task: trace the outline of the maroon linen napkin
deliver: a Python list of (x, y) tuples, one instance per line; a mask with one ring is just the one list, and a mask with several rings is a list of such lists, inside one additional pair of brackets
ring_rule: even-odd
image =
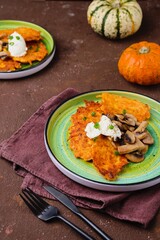
[(13, 163), (14, 169), (18, 175), (23, 176), (22, 188), (28, 187), (40, 195), (46, 197), (53, 199), (53, 197), (42, 188), (43, 184), (49, 184), (54, 186), (62, 191), (70, 197), (77, 206), (92, 209), (100, 210), (113, 216), (119, 219), (126, 220), (139, 223), (146, 227), (156, 214), (160, 206), (160, 186), (159, 184), (153, 187), (139, 191), (123, 193), (117, 193), (101, 191), (89, 188), (81, 185), (71, 180), (61, 173), (54, 165), (47, 154), (44, 143), (44, 128), (49, 115), (59, 104), (71, 97), (76, 95), (77, 93), (74, 89), (70, 88), (56, 96), (53, 97), (43, 104), (13, 135), (8, 139), (3, 141), (0, 145), (0, 156), (5, 159)]

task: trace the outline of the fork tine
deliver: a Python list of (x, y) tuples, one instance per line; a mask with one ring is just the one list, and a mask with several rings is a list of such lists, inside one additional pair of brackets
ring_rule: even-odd
[(49, 206), (47, 202), (46, 202), (42, 199), (36, 194), (29, 189), (27, 188), (24, 190), (22, 190), (23, 196), (21, 193), (20, 195), (23, 200), (29, 208), (36, 216), (40, 214), (45, 208)]
[(30, 197), (31, 198), (32, 198), (39, 207), (40, 209), (40, 206), (42, 210), (47, 207), (49, 206), (49, 204), (41, 198), (35, 193), (31, 190), (28, 188), (24, 189), (26, 190), (22, 190), (22, 192), (27, 192), (27, 193)]
[(28, 207), (33, 213), (33, 214), (37, 215), (38, 213), (37, 209), (28, 202), (28, 200), (26, 200), (26, 199), (23, 195), (19, 194), (20, 196)]

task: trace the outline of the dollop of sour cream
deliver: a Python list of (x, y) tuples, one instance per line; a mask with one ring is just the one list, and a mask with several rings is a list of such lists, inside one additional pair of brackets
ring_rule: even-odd
[(100, 129), (99, 129), (95, 127), (95, 123), (91, 122), (89, 123), (88, 123), (85, 129), (86, 134), (88, 138), (89, 137), (91, 139), (97, 137), (101, 134)]
[(9, 51), (11, 56), (14, 57), (21, 57), (25, 55), (26, 55), (27, 51), (26, 43), (24, 39), (19, 33), (15, 32), (14, 32), (9, 36), (8, 41), (8, 51)]
[(98, 137), (101, 134), (105, 136), (107, 136), (113, 138), (115, 142), (117, 138), (121, 138), (122, 133), (121, 132), (118, 126), (107, 117), (108, 116), (102, 115), (100, 120), (99, 122), (95, 124), (96, 123), (91, 122), (87, 124), (85, 130), (87, 137), (89, 137), (91, 139)]

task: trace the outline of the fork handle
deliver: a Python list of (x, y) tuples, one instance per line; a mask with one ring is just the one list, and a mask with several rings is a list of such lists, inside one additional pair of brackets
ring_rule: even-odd
[(80, 212), (76, 212), (77, 215), (84, 221), (94, 229), (104, 240), (112, 240), (110, 236), (105, 233), (97, 226), (90, 220), (86, 217)]
[(85, 238), (83, 239), (91, 240), (95, 240), (95, 238), (94, 238), (82, 230), (74, 224), (62, 216), (61, 215), (57, 216), (57, 217), (63, 221), (75, 230), (82, 236)]

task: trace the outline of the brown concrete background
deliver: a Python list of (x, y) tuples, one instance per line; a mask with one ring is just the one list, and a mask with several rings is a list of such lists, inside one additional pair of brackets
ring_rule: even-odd
[[(52, 62), (42, 71), (31, 76), (19, 79), (11, 80), (0, 80), (0, 141), (6, 139), (24, 123), (44, 101), (57, 94), (68, 87), (73, 87), (81, 92), (90, 90), (103, 89), (117, 89), (133, 91), (138, 93), (145, 94), (160, 101), (160, 85), (146, 87), (128, 83), (119, 75), (117, 67), (117, 62), (122, 51), (131, 44), (140, 41), (145, 40), (160, 43), (160, 0), (139, 0), (144, 15), (141, 28), (136, 34), (123, 40), (108, 40), (93, 32), (87, 23), (86, 12), (90, 1), (69, 1), (17, 0), (0, 0), (0, 20), (5, 19), (22, 20), (32, 22), (46, 28), (53, 36), (55, 40), (57, 49), (56, 54)], [(46, 224), (35, 218), (21, 201), (18, 195), (20, 191), (22, 179), (13, 172), (12, 167), (9, 163), (1, 159), (0, 162), (0, 240), (50, 240), (81, 239), (80, 236), (63, 223), (56, 221), (50, 224)], [(147, 229), (143, 229), (136, 224), (126, 222), (118, 220), (95, 211), (81, 209), (83, 212), (115, 240), (160, 240), (160, 213), (156, 216)], [(59, 207), (63, 215), (87, 231), (97, 239), (101, 239), (90, 228), (59, 203), (55, 201), (54, 204)]]

